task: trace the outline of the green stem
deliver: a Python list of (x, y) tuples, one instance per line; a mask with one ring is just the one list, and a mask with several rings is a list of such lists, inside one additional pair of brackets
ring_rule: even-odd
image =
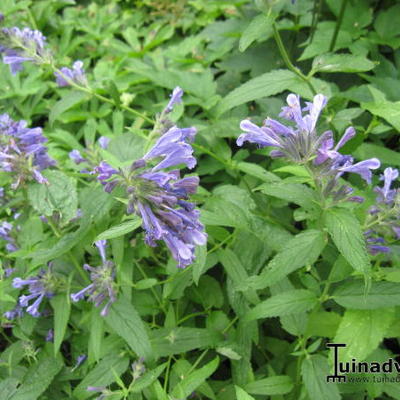
[(342, 0), (341, 6), (333, 35), (331, 41), (329, 49), (330, 52), (334, 51), (335, 46), (338, 35), (343, 19), (344, 13), (347, 5), (347, 1), (349, 0)]
[(314, 95), (318, 93), (317, 92), (307, 76), (306, 76), (292, 63), (284, 45), (278, 29), (275, 23), (272, 24), (273, 29), (274, 37), (280, 53), (282, 58), (288, 69), (296, 74), (301, 79), (307, 84), (311, 91)]
[(320, 13), (321, 12), (322, 0), (314, 0), (313, 16), (312, 17), (311, 29), (309, 43), (310, 44), (312, 43), (316, 29), (317, 24), (319, 19)]

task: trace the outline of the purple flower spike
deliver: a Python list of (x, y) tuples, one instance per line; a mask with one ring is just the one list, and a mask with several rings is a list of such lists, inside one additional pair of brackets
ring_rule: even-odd
[(183, 90), (178, 86), (173, 90), (173, 91), (170, 97), (171, 97), (169, 102), (166, 107), (164, 111), (164, 113), (168, 113), (172, 112), (173, 108), (174, 105), (177, 104), (182, 103)]
[(13, 279), (13, 288), (19, 288), (28, 287), (29, 295), (21, 295), (19, 299), (19, 305), (22, 307), (26, 307), (26, 311), (34, 317), (39, 317), (41, 314), (39, 308), (44, 298), (49, 298), (54, 295), (55, 285), (56, 284), (50, 269), (46, 270), (42, 269), (37, 276), (34, 276), (24, 280), (18, 277)]
[(27, 28), (22, 29), (22, 30), (17, 27), (11, 28), (4, 28), (1, 30), (0, 43), (0, 50), (3, 54), (3, 62), (9, 65), (12, 73), (15, 74), (23, 69), (22, 64), (27, 61), (33, 62), (38, 64), (45, 63), (50, 63), (51, 59), (51, 54), (45, 49), (46, 39), (40, 31)]
[(79, 150), (73, 149), (69, 154), (70, 159), (74, 162), (74, 163), (79, 164), (83, 162), (84, 162), (88, 161), (83, 157), (82, 156)]
[(106, 241), (100, 240), (95, 243), (98, 249), (102, 259), (102, 265), (95, 268), (87, 264), (84, 265), (84, 269), (90, 272), (90, 279), (92, 283), (78, 292), (70, 295), (72, 301), (77, 302), (87, 296), (89, 301), (93, 302), (97, 308), (107, 300), (102, 309), (100, 315), (103, 316), (107, 315), (109, 308), (114, 301), (116, 301), (116, 295), (114, 279), (115, 277), (115, 268), (113, 262), (106, 259), (105, 250)]
[(64, 87), (69, 86), (72, 82), (77, 84), (81, 86), (87, 86), (87, 79), (83, 67), (83, 62), (78, 60), (73, 63), (72, 68), (62, 67), (59, 72), (55, 72), (56, 79), (56, 83), (57, 83), (59, 87)]

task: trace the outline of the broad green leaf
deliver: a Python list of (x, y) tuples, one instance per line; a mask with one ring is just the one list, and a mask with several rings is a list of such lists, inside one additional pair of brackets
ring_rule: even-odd
[(49, 125), (53, 125), (54, 121), (58, 119), (58, 117), (71, 108), (84, 100), (88, 96), (85, 92), (77, 91), (69, 91), (51, 108), (49, 116)]
[(239, 170), (245, 173), (258, 178), (263, 181), (268, 183), (281, 181), (280, 180), (280, 178), (276, 175), (268, 171), (264, 168), (258, 165), (253, 163), (243, 162), (239, 162), (235, 165)]
[(147, 278), (149, 279), (144, 279), (139, 281), (135, 283), (135, 289), (140, 290), (144, 290), (152, 287), (158, 283), (157, 279), (153, 278)]
[(327, 243), (323, 232), (316, 230), (308, 230), (299, 234), (288, 240), (284, 246), (267, 265), (258, 276), (250, 277), (248, 281), (249, 286), (259, 290), (276, 283), (294, 271), (307, 265), (311, 265), (315, 263)]
[(396, 36), (400, 33), (400, 27), (397, 22), (400, 15), (400, 4), (396, 4), (391, 7), (386, 9), (381, 9), (374, 22), (374, 27), (380, 37), (385, 38), (392, 38)]
[(93, 307), (91, 311), (91, 320), (89, 340), (88, 346), (89, 356), (89, 362), (96, 361), (97, 363), (100, 359), (101, 353), (101, 348), (104, 332), (104, 319), (99, 313), (97, 308)]
[(307, 209), (312, 209), (316, 207), (318, 203), (316, 196), (314, 191), (305, 185), (296, 183), (281, 182), (277, 183), (272, 183), (264, 184), (260, 185), (257, 189), (266, 194), (272, 196), (297, 204)]
[(54, 246), (48, 249), (40, 249), (34, 252), (29, 254), (24, 258), (32, 258), (35, 263), (43, 263), (50, 260), (54, 259), (64, 254), (70, 250), (84, 238), (88, 232), (90, 228), (90, 220), (84, 218), (79, 228), (74, 232), (68, 233), (61, 238)]
[[(370, 143), (363, 143), (355, 150), (355, 156), (359, 159), (365, 159), (369, 158), (376, 157), (384, 164), (395, 166), (400, 166), (400, 153), (385, 147)], [(399, 125), (400, 123), (400, 117), (399, 119)]]
[(340, 400), (341, 397), (336, 383), (333, 382), (327, 383), (325, 377), (331, 374), (329, 366), (326, 358), (320, 355), (312, 355), (305, 358), (302, 364), (301, 370), (303, 381), (307, 391), (310, 400)]
[(350, 211), (343, 209), (331, 209), (326, 212), (325, 217), (326, 226), (328, 231), (339, 251), (354, 269), (357, 271), (365, 273), (370, 270), (370, 262), (366, 247), (364, 236), (360, 224), (355, 216)]
[(38, 361), (31, 366), (24, 377), (22, 382), (15, 393), (9, 400), (34, 400), (39, 399), (40, 395), (46, 390), (61, 369), (63, 365), (62, 361), (58, 358), (55, 358), (44, 355)]
[(185, 398), (198, 388), (208, 377), (214, 373), (217, 368), (219, 364), (219, 357), (216, 358), (204, 366), (186, 376), (182, 377), (182, 379), (175, 387), (172, 392), (172, 396), (175, 398)]
[(118, 136), (111, 140), (106, 151), (116, 157), (119, 161), (124, 162), (128, 162), (132, 163), (133, 161), (141, 158), (144, 154), (145, 139), (139, 136), (135, 135), (131, 133), (125, 133)]
[(241, 388), (239, 386), (235, 386), (236, 396), (236, 400), (255, 400), (254, 397), (251, 396)]
[(385, 100), (371, 102), (365, 103), (361, 103), (361, 108), (362, 108), (368, 111), (372, 114), (382, 118), (389, 122), (392, 126), (396, 128), (397, 131), (400, 131), (400, 101), (394, 102), (389, 101)]
[(142, 221), (139, 217), (135, 216), (134, 218), (128, 221), (123, 222), (108, 229), (99, 234), (96, 238), (95, 241), (115, 238), (126, 234), (131, 232), (141, 226)]
[(370, 289), (366, 292), (364, 282), (359, 280), (355, 281), (349, 282), (338, 287), (333, 294), (333, 299), (343, 307), (357, 309), (364, 309), (366, 310), (396, 306), (400, 305), (400, 283), (382, 281), (380, 282), (373, 282)]
[(274, 17), (261, 14), (254, 18), (243, 32), (239, 42), (239, 51), (243, 52), (255, 41), (260, 39), (267, 40), (273, 33), (272, 25)]
[(88, 386), (106, 386), (116, 381), (116, 377), (120, 376), (127, 370), (129, 363), (129, 357), (111, 353), (106, 356), (88, 373), (74, 390), (72, 395), (78, 400), (83, 400), (93, 396), (93, 392), (86, 391)]
[(271, 396), (276, 395), (281, 395), (289, 393), (293, 388), (293, 383), (291, 377), (284, 375), (279, 376), (273, 376), (246, 384), (244, 387), (245, 390), (251, 394), (260, 395), (267, 395)]
[(323, 311), (315, 313), (314, 312), (309, 315), (308, 324), (307, 323), (306, 334), (309, 336), (318, 336), (322, 337), (333, 338), (336, 333), (341, 320), (341, 316), (337, 313), (332, 311), (331, 312)]
[(78, 203), (76, 185), (76, 181), (72, 178), (59, 171), (50, 170), (43, 172), (44, 177), (48, 179), (49, 183), (48, 185), (33, 183), (28, 186), (28, 197), (31, 204), (39, 214), (42, 214), (46, 216), (52, 216), (55, 211), (60, 212), (61, 220), (64, 224), (76, 216)]
[(110, 308), (108, 315), (104, 318), (106, 322), (112, 330), (124, 339), (131, 349), (139, 356), (146, 358), (151, 358), (152, 351), (150, 341), (144, 324), (134, 307), (126, 298), (120, 298), (118, 301), (114, 302)]
[(56, 355), (64, 338), (70, 314), (71, 305), (67, 294), (59, 294), (51, 299), (50, 302), (54, 311), (54, 351)]
[(15, 393), (17, 389), (17, 386), (19, 382), (18, 379), (11, 377), (7, 377), (9, 378), (3, 379), (0, 383), (0, 392), (3, 400), (10, 400)]
[(206, 264), (207, 252), (207, 246), (205, 245), (203, 246), (197, 246), (195, 250), (195, 253), (196, 257), (194, 262), (192, 266), (192, 270), (193, 280), (194, 281), (196, 285), (198, 285), (200, 277), (204, 272)]
[(229, 277), (233, 282), (236, 290), (240, 290), (244, 292), (244, 295), (251, 303), (256, 304), (260, 301), (256, 293), (253, 289), (248, 290), (242, 285), (247, 281), (248, 277), (247, 271), (245, 269), (239, 259), (234, 252), (229, 249), (225, 249), (220, 251), (220, 260), (226, 272)]
[(131, 393), (139, 393), (144, 389), (149, 386), (159, 377), (166, 367), (168, 363), (163, 363), (155, 368), (154, 370), (151, 370), (144, 373), (141, 377), (136, 380), (132, 388)]
[(216, 352), (229, 358), (233, 360), (240, 360), (242, 357), (235, 351), (232, 348), (228, 347), (218, 347), (217, 349), (216, 347)]
[(308, 311), (316, 305), (318, 300), (313, 292), (303, 289), (296, 289), (288, 291), (273, 296), (258, 304), (245, 315), (246, 321), (250, 321), (255, 319), (268, 318), (293, 314)]
[(297, 81), (297, 77), (293, 72), (286, 70), (274, 70), (252, 79), (243, 84), (229, 93), (226, 97), (222, 99), (218, 106), (217, 113), (221, 114), (239, 105), (261, 98), (275, 95), (287, 89)]
[(314, 72), (343, 72), (352, 73), (368, 71), (375, 67), (375, 63), (362, 56), (347, 54), (339, 54), (327, 53), (315, 57), (312, 64), (312, 68)]
[(394, 318), (394, 309), (386, 309), (382, 310), (379, 309), (375, 310), (346, 310), (338, 329), (337, 333), (333, 341), (335, 343), (343, 343), (347, 346), (339, 350), (340, 361), (344, 362), (349, 361), (354, 358), (360, 361), (364, 360), (369, 355), (374, 351), (383, 339)]
[(222, 341), (222, 335), (218, 332), (200, 328), (192, 328), (180, 327), (171, 329), (164, 328), (152, 331), (151, 336), (154, 353), (156, 357), (163, 357), (186, 352), (191, 350), (217, 346)]

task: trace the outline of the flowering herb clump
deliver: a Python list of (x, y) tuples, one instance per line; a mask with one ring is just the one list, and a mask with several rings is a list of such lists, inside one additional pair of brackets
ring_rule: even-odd
[[(104, 161), (95, 170), (98, 179), (104, 186), (105, 192), (111, 192), (117, 185), (124, 187), (128, 199), (127, 214), (135, 213), (142, 217), (144, 228), (146, 232), (146, 243), (151, 246), (156, 246), (156, 241), (163, 240), (171, 252), (173, 257), (178, 263), (178, 267), (184, 268), (194, 262), (195, 245), (205, 245), (207, 238), (203, 226), (199, 220), (199, 212), (189, 200), (190, 195), (196, 192), (200, 180), (195, 176), (181, 178), (180, 169), (166, 170), (171, 167), (176, 167), (183, 164), (190, 169), (196, 165), (196, 161), (191, 144), (196, 134), (196, 128), (181, 128), (174, 126), (161, 135), (149, 151), (140, 159), (133, 162), (129, 168), (117, 170)], [(169, 107), (180, 99), (177, 89), (171, 99)]]

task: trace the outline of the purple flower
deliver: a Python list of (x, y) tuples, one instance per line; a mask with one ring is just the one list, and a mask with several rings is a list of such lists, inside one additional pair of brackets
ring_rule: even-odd
[(392, 182), (398, 178), (399, 174), (398, 170), (389, 167), (384, 170), (384, 174), (380, 176), (380, 180), (384, 181), (384, 187), (377, 187), (373, 190), (378, 193), (377, 201), (383, 203), (389, 204), (393, 203), (397, 193), (397, 189), (391, 189)]
[(8, 311), (3, 314), (5, 318), (6, 318), (9, 320), (13, 320), (17, 318), (19, 318), (23, 316), (23, 309), (18, 303), (13, 310)]
[(182, 103), (183, 90), (178, 86), (176, 87), (175, 87), (171, 95), (170, 96), (170, 100), (164, 110), (164, 114), (172, 112), (173, 108), (174, 105), (177, 104)]
[(0, 238), (6, 241), (7, 242), (6, 246), (6, 250), (9, 252), (13, 252), (18, 250), (18, 246), (17, 246), (15, 238), (13, 236), (12, 232), (14, 228), (14, 226), (10, 223), (6, 221), (3, 221), (0, 225)]
[(77, 357), (75, 365), (72, 369), (72, 371), (73, 371), (79, 367), (85, 360), (86, 362), (87, 356), (88, 355), (82, 354)]
[(22, 307), (26, 307), (26, 311), (34, 317), (38, 317), (42, 314), (39, 311), (39, 307), (44, 298), (49, 298), (54, 295), (55, 287), (55, 281), (51, 273), (51, 269), (50, 267), (46, 270), (42, 269), (37, 276), (31, 277), (24, 279), (17, 277), (13, 279), (12, 287), (20, 289), (27, 285), (29, 293), (28, 295), (21, 295), (19, 298), (19, 305)]
[(0, 41), (0, 50), (3, 54), (3, 62), (9, 65), (12, 73), (14, 74), (23, 69), (22, 64), (27, 61), (33, 62), (38, 64), (51, 62), (51, 53), (45, 49), (46, 39), (40, 31), (27, 28), (22, 29), (22, 30), (17, 27), (12, 28), (4, 28), (1, 30)]
[(131, 365), (133, 380), (135, 380), (139, 378), (145, 373), (146, 369), (144, 363), (144, 358), (140, 358), (140, 359), (132, 363)]
[(79, 150), (73, 149), (69, 154), (70, 159), (75, 163), (78, 164), (88, 161), (83, 157), (82, 158), (81, 152), (80, 154)]
[(107, 149), (108, 146), (110, 141), (110, 138), (103, 136), (101, 136), (98, 140), (98, 142), (101, 148), (106, 149)]
[(54, 340), (54, 331), (53, 329), (49, 329), (46, 336), (45, 340), (48, 342), (53, 342)]
[(87, 86), (87, 79), (83, 67), (83, 62), (78, 60), (73, 63), (72, 68), (63, 67), (59, 71), (55, 72), (56, 79), (56, 83), (57, 83), (59, 87), (64, 87), (69, 86), (71, 82), (75, 83), (81, 86)]
[(191, 169), (196, 165), (196, 160), (193, 155), (193, 148), (188, 142), (192, 142), (197, 131), (195, 128), (191, 128), (181, 129), (175, 126), (174, 126), (161, 136), (154, 145), (151, 150), (144, 155), (143, 159), (147, 161), (159, 157), (163, 157), (163, 160), (154, 167), (152, 171), (155, 171), (177, 165), (182, 164), (186, 164), (187, 167)]
[(116, 295), (114, 279), (115, 279), (115, 270), (114, 263), (106, 259), (105, 247), (106, 243), (105, 241), (97, 241), (95, 243), (99, 251), (102, 261), (102, 265), (94, 268), (87, 264), (84, 265), (84, 269), (90, 272), (90, 278), (92, 283), (78, 292), (70, 295), (73, 302), (81, 301), (86, 296), (88, 296), (88, 300), (94, 303), (97, 308), (106, 301), (106, 302), (100, 314), (103, 316), (107, 315), (109, 308), (114, 301), (116, 301)]
[(343, 166), (336, 169), (341, 173), (346, 172), (350, 172), (358, 174), (368, 183), (371, 183), (372, 174), (371, 169), (373, 170), (380, 167), (380, 161), (376, 158), (372, 158), (367, 160), (366, 160), (353, 164), (350, 162), (348, 162)]
[(55, 161), (50, 158), (47, 153), (47, 148), (43, 145), (47, 140), (42, 134), (42, 128), (28, 128), (26, 121), (14, 121), (6, 114), (0, 115), (0, 167), (3, 171), (16, 173), (16, 180), (11, 187), (15, 189), (23, 182), (31, 178), (35, 179), (38, 183), (48, 183), (41, 173), (42, 170), (55, 165)]

